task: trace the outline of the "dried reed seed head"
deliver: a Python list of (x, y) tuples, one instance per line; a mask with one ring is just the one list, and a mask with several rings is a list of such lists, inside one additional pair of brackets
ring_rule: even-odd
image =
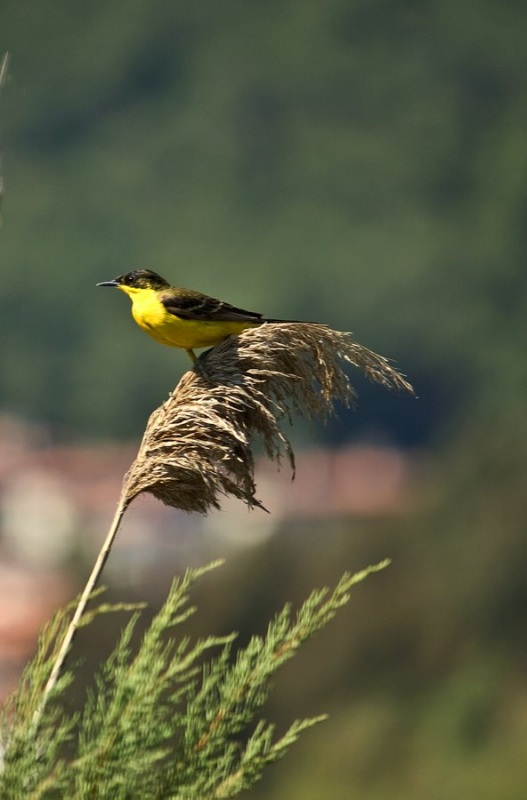
[(349, 333), (335, 331), (324, 325), (312, 323), (272, 323), (244, 331), (240, 336), (229, 338), (203, 355), (192, 371), (185, 374), (167, 401), (150, 416), (136, 460), (124, 479), (123, 496), (127, 503), (141, 492), (150, 492), (165, 503), (180, 509), (205, 513), (212, 508), (219, 508), (221, 496), (232, 495), (252, 506), (262, 506), (255, 496), (253, 443), (256, 437), (262, 440), (267, 456), (278, 462), (285, 455), (294, 467), (293, 453), (289, 442), (280, 427), (280, 422), (296, 411), (311, 418), (326, 417), (332, 413), (335, 400), (349, 405), (354, 401), (355, 393), (343, 368), (343, 363), (347, 362), (357, 367), (370, 379), (386, 387), (413, 393), (412, 387), (386, 359), (356, 343)]

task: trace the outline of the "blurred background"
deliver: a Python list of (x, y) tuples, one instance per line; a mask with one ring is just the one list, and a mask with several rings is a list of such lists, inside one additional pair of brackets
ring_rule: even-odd
[[(267, 711), (280, 730), (294, 717), (330, 712), (330, 721), (307, 733), (286, 759), (271, 769), (253, 795), (261, 800), (463, 798), (523, 800), (527, 792), (527, 635), (525, 625), (527, 557), (527, 424), (526, 413), (527, 7), (502, 0), (288, 0), (263, 3), (96, 0), (3, 0), (0, 15), (0, 55), (8, 50), (11, 58), (0, 96), (0, 154), (3, 179), (0, 318), (0, 695), (13, 689), (43, 621), (80, 588), (110, 521), (124, 472), (133, 458), (149, 413), (164, 400), (188, 364), (185, 354), (152, 343), (131, 321), (128, 299), (94, 285), (139, 266), (153, 269), (175, 283), (273, 316), (312, 319), (352, 332), (360, 342), (394, 359), (416, 387), (418, 399), (393, 395), (350, 374), (360, 393), (358, 408), (315, 430), (299, 423), (291, 433), (298, 458), (297, 479), (262, 462), (258, 468), (258, 494), (271, 515), (232, 504), (206, 518), (189, 517), (142, 498), (131, 507), (105, 575), (109, 599), (147, 599), (155, 610), (176, 572), (222, 555), (228, 563), (199, 584), (194, 632), (240, 631), (241, 642), (265, 630), (268, 619), (289, 600), (298, 603), (314, 588), (387, 556), (391, 567), (357, 587), (349, 607), (281, 673)], [(84, 634), (87, 677), (111, 645), (123, 620), (105, 621), (103, 627)]]

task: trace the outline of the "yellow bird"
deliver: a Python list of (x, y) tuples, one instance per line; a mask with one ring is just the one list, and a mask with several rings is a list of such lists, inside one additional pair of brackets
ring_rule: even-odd
[(173, 287), (163, 278), (151, 270), (136, 270), (109, 281), (98, 283), (97, 286), (105, 286), (116, 287), (129, 296), (132, 302), (132, 315), (137, 324), (158, 342), (173, 347), (185, 349), (192, 361), (197, 362), (193, 349), (215, 346), (230, 335), (236, 335), (248, 328), (257, 327), (265, 322), (274, 323), (284, 322), (288, 320), (266, 319), (261, 314), (244, 310), (196, 291)]

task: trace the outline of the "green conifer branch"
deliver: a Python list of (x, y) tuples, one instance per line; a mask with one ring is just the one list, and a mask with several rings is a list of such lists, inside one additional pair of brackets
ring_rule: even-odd
[[(4, 769), (0, 776), (0, 798), (7, 800), (52, 800), (56, 797), (170, 800), (190, 800), (231, 797), (255, 784), (266, 766), (281, 758), (303, 732), (324, 719), (324, 715), (296, 721), (278, 738), (273, 723), (259, 717), (277, 670), (348, 601), (353, 584), (387, 565), (386, 561), (355, 575), (345, 574), (333, 590), (315, 590), (295, 614), (289, 603), (269, 625), (265, 636), (254, 636), (245, 647), (233, 652), (234, 635), (191, 640), (181, 629), (195, 609), (189, 602), (189, 592), (195, 580), (222, 562), (216, 562), (175, 579), (167, 599), (137, 645), (133, 635), (141, 612), (135, 610), (79, 714), (68, 713), (66, 691), (74, 679), (74, 665), (61, 675), (35, 729), (32, 718), (67, 624), (67, 609), (59, 612), (42, 634), (36, 656), (28, 666), (15, 696), (2, 718), (2, 741), (5, 751)], [(210, 650), (220, 652), (202, 663)]]

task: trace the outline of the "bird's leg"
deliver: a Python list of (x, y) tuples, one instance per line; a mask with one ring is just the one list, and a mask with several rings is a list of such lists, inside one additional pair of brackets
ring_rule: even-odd
[(197, 358), (193, 350), (191, 349), (186, 349), (186, 351), (190, 358), (194, 365), (195, 364), (197, 363)]

